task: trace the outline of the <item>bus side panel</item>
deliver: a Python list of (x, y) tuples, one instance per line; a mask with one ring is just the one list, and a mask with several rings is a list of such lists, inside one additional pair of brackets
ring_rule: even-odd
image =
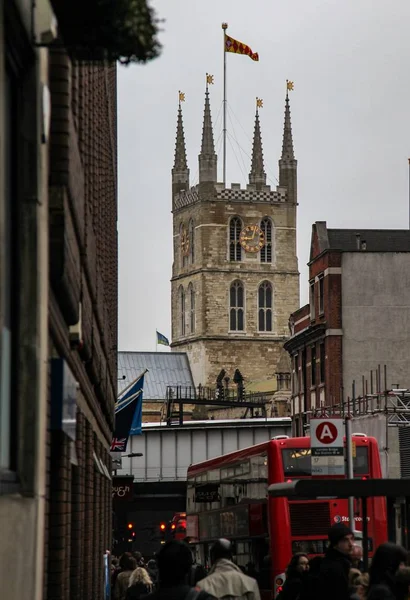
[[(291, 558), (292, 554), (291, 534), (289, 504), (287, 498), (268, 498), (268, 505), (269, 531), (271, 555), (271, 566), (272, 588), (275, 598), (282, 587), (281, 579), (284, 581), (286, 568)], [(276, 483), (284, 481), (281, 448), (277, 441), (272, 440), (267, 450), (268, 455), (269, 473), (269, 483)]]

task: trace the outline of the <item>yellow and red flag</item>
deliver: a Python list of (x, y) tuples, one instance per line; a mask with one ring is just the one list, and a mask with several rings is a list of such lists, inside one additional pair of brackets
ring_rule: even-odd
[(258, 53), (254, 53), (250, 47), (235, 39), (225, 34), (225, 52), (237, 53), (249, 56), (253, 61), (259, 61), (259, 57)]

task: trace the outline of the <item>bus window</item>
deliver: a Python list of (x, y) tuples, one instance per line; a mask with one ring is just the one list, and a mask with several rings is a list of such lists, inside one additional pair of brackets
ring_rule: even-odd
[(291, 449), (282, 449), (282, 455), (284, 472), (285, 476), (311, 476), (311, 453), (310, 448), (293, 448)]
[[(309, 477), (311, 474), (311, 452), (310, 448), (287, 448), (282, 450), (282, 454), (284, 473), (285, 477)], [(361, 476), (369, 474), (368, 454), (368, 450), (367, 446), (356, 446), (356, 455), (353, 460), (354, 474), (357, 476)]]

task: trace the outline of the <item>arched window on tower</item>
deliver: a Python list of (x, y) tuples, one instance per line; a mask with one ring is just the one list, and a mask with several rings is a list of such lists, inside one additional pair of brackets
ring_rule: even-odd
[(190, 283), (188, 287), (189, 310), (189, 314), (190, 332), (191, 334), (195, 333), (195, 292), (194, 287), (192, 283)]
[(185, 323), (186, 325), (185, 310), (185, 291), (182, 285), (181, 285), (179, 289), (180, 319), (180, 333), (181, 337), (185, 336), (186, 332), (186, 328)]
[(195, 231), (194, 220), (190, 219), (188, 228), (189, 250), (189, 260), (190, 264), (194, 264), (195, 258), (195, 250), (194, 246), (195, 238)]
[(181, 223), (180, 226), (179, 233), (180, 253), (181, 259), (180, 263), (182, 267), (186, 267), (188, 265), (189, 249), (189, 237), (184, 223)]
[(273, 330), (272, 319), (272, 295), (273, 295), (271, 282), (265, 281), (260, 284), (258, 292), (258, 330), (261, 332), (270, 332)]
[(265, 217), (261, 222), (260, 226), (263, 233), (264, 234), (265, 244), (260, 252), (260, 261), (263, 263), (272, 263), (272, 245), (273, 240), (272, 238), (273, 234), (272, 227), (272, 223), (269, 218)]
[(242, 220), (238, 217), (234, 217), (230, 220), (229, 229), (229, 261), (242, 261), (242, 250), (240, 242), (240, 233), (242, 229)]
[(244, 331), (244, 287), (242, 282), (237, 280), (232, 283), (230, 287), (230, 318), (229, 327), (230, 331)]

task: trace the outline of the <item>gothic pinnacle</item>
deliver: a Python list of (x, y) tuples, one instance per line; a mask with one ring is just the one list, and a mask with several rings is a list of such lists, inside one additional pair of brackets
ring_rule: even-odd
[(176, 144), (175, 148), (174, 169), (175, 172), (185, 171), (188, 169), (185, 144), (183, 122), (181, 104), (179, 104), (177, 123)]
[(291, 120), (289, 100), (288, 91), (286, 94), (285, 109), (284, 127), (283, 138), (282, 153), (281, 160), (295, 160), (293, 145), (292, 132)]
[(249, 182), (252, 184), (266, 185), (266, 174), (264, 168), (263, 152), (259, 116), (258, 107), (262, 107), (262, 100), (257, 99), (257, 105), (255, 119), (254, 133), (252, 153), (251, 168), (249, 178)]
[(207, 74), (207, 83), (205, 95), (205, 101), (202, 136), (201, 151), (199, 155), (199, 183), (217, 183), (217, 157), (215, 151), (213, 131), (210, 106), (209, 98), (208, 83), (212, 83)]
[(211, 114), (209, 98), (209, 92), (207, 87), (205, 95), (205, 103), (203, 125), (202, 139), (201, 150), (201, 155), (207, 156), (211, 156), (215, 154), (214, 141)]

